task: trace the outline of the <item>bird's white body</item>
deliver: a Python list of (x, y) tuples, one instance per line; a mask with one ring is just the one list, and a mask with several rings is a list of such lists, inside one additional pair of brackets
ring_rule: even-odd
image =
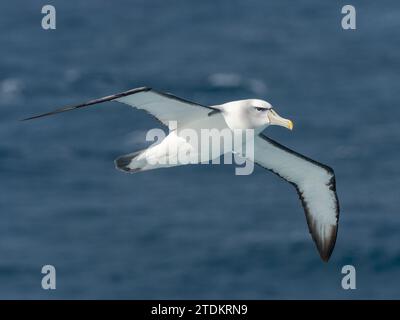
[[(210, 116), (206, 116), (194, 119), (170, 131), (166, 137), (161, 141), (140, 152), (128, 166), (133, 172), (139, 168), (141, 171), (189, 164), (207, 163), (218, 158), (226, 153), (230, 152), (243, 154), (242, 150), (246, 150), (246, 139), (254, 138), (254, 132), (251, 136), (247, 135), (245, 129), (249, 129), (236, 117), (231, 121), (237, 125), (234, 130), (228, 126), (223, 113), (217, 113)], [(237, 135), (239, 131), (243, 131), (239, 145), (233, 141), (225, 145), (220, 137), (230, 138), (234, 139), (234, 131)], [(268, 126), (264, 125), (263, 127), (254, 129), (256, 135)], [(188, 134), (193, 135), (196, 139), (188, 139)], [(207, 148), (200, 148), (207, 143)], [(221, 106), (213, 106), (213, 108), (221, 108)], [(232, 146), (228, 150), (226, 146)], [(186, 156), (180, 158), (182, 154)]]

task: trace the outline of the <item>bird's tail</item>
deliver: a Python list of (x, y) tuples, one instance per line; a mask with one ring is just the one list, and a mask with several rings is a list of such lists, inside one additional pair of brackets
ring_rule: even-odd
[(140, 150), (135, 152), (118, 157), (115, 161), (115, 165), (117, 169), (127, 172), (132, 173), (138, 172), (142, 170), (143, 168), (147, 163), (145, 160), (140, 160), (139, 157), (141, 153), (146, 150)]

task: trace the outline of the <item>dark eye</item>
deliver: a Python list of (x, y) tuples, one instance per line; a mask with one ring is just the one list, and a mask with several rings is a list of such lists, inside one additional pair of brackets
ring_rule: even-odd
[(268, 109), (261, 107), (256, 107), (254, 108), (258, 111), (265, 111)]

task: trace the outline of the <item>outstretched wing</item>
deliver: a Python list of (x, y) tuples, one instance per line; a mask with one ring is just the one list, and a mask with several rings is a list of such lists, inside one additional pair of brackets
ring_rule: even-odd
[(64, 107), (51, 112), (46, 113), (30, 117), (22, 120), (29, 120), (86, 107), (113, 100), (127, 104), (138, 109), (143, 109), (168, 126), (169, 121), (176, 121), (181, 124), (186, 123), (201, 116), (205, 116), (215, 109), (211, 107), (207, 107), (178, 97), (167, 93), (162, 93), (147, 87), (142, 87), (133, 89), (123, 92), (96, 99), (80, 104)]
[(317, 246), (320, 256), (324, 261), (328, 261), (334, 248), (337, 234), (339, 213), (339, 205), (336, 190), (334, 171), (329, 167), (297, 153), (267, 137), (261, 134), (255, 138), (254, 162), (263, 167), (271, 171), (290, 183), (295, 186), (304, 209), (310, 233)]

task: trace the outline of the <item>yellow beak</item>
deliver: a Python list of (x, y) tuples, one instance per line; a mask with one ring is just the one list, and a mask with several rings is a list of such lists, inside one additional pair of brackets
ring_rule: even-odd
[(269, 111), (268, 109), (268, 115), (269, 121), (271, 125), (277, 125), (282, 126), (290, 130), (294, 129), (293, 128), (293, 123), (291, 120), (280, 117), (274, 110), (270, 109)]

